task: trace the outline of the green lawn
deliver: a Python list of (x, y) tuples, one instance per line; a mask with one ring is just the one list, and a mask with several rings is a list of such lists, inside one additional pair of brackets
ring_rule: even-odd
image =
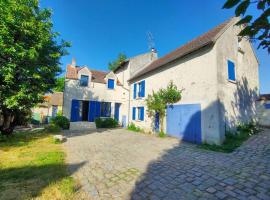
[(21, 132), (15, 133), (12, 137), (8, 138), (0, 136), (0, 200), (13, 199), (78, 199), (82, 192), (76, 192), (78, 186), (71, 177), (67, 174), (67, 167), (65, 163), (65, 154), (62, 149), (61, 144), (56, 144), (53, 139), (52, 135), (41, 131), (31, 132)]

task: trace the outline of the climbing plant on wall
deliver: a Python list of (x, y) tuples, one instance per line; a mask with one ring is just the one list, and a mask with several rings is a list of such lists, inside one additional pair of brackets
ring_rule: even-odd
[(163, 125), (165, 114), (166, 116), (166, 107), (175, 103), (181, 100), (181, 96), (182, 90), (179, 90), (175, 84), (174, 85), (173, 81), (170, 81), (170, 82), (166, 88), (164, 89), (160, 89), (156, 92), (153, 91), (151, 95), (148, 95), (147, 99), (146, 100), (147, 108), (147, 112), (149, 117), (154, 117), (158, 112), (159, 116), (159, 123), (161, 126), (160, 131), (163, 132), (164, 132), (164, 125)]

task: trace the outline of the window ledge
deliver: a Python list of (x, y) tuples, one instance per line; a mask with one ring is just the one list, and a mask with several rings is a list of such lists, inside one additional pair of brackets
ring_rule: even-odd
[(233, 80), (228, 79), (228, 82), (235, 84), (237, 84), (237, 82)]

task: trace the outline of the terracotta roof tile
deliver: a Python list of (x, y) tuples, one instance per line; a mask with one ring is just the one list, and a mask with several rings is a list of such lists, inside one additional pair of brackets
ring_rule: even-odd
[[(105, 78), (106, 76), (109, 72), (102, 71), (96, 70), (90, 70), (92, 74), (92, 77), (91, 81), (93, 82), (106, 84)], [(78, 79), (78, 72), (85, 67), (81, 67), (77, 66), (75, 67), (71, 65), (68, 65), (67, 67), (66, 78), (69, 79)], [(118, 79), (117, 80), (117, 85), (122, 85)]]
[(51, 97), (49, 101), (49, 104), (52, 105), (62, 106), (63, 104), (63, 92), (55, 92), (51, 94), (50, 97)]
[(182, 57), (208, 45), (213, 44), (219, 35), (224, 29), (234, 18), (232, 18), (219, 25), (202, 35), (196, 38), (182, 46), (162, 57), (156, 60), (151, 63), (146, 67), (133, 76), (129, 81), (130, 81), (158, 68), (163, 66), (164, 65)]

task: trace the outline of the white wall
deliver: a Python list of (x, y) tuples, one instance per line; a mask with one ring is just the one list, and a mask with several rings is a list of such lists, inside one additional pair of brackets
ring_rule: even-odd
[[(256, 108), (255, 103), (258, 96), (259, 81), (258, 72), (258, 63), (257, 61), (250, 43), (246, 39), (242, 39), (239, 43), (237, 34), (238, 34), (240, 30), (238, 26), (232, 25), (225, 31), (217, 41), (215, 46), (215, 50), (217, 55), (217, 63), (218, 75), (217, 73), (218, 81), (218, 97), (221, 103), (220, 112), (221, 120), (220, 118), (221, 124), (220, 122), (221, 129), (228, 130), (235, 130), (237, 123), (244, 123), (248, 122), (252, 119), (256, 119)], [(227, 61), (230, 60), (235, 63), (236, 73), (236, 82), (230, 82), (228, 79), (228, 68)], [(238, 50), (239, 46), (244, 52)], [(237, 23), (235, 21), (233, 24)]]
[(94, 100), (104, 102), (112, 102), (112, 118), (114, 114), (114, 103), (121, 103), (120, 110), (119, 118), (120, 122), (122, 119), (122, 115), (127, 115), (128, 103), (128, 91), (121, 86), (117, 85), (115, 85), (115, 89), (109, 89), (107, 88), (107, 84), (91, 82), (90, 83), (88, 87), (81, 87), (79, 84), (79, 80), (70, 79), (66, 79), (65, 82), (64, 102), (63, 109), (63, 115), (70, 119), (71, 103), (72, 99), (83, 100), (89, 101), (90, 100)]
[[(161, 69), (151, 72), (135, 81), (145, 80), (146, 98), (148, 94), (152, 94), (152, 91), (156, 91), (167, 86), (171, 80), (177, 85), (178, 89), (183, 89), (181, 101), (176, 104), (188, 104), (197, 103), (201, 104), (202, 112), (202, 140), (205, 141), (219, 143), (223, 139), (223, 135), (219, 135), (219, 124), (218, 120), (219, 118), (217, 98), (217, 72), (215, 59), (216, 57), (215, 52), (210, 48), (192, 54), (184, 59), (178, 60), (171, 63)], [(150, 119), (145, 113), (145, 119), (143, 122), (139, 121), (130, 121), (143, 128), (147, 131), (151, 131), (153, 127), (153, 119)], [(140, 100), (133, 100), (133, 81), (130, 86), (131, 91), (131, 103), (130, 110), (132, 107), (145, 106), (145, 110), (147, 110), (145, 103), (145, 98)], [(132, 113), (130, 113), (130, 119), (132, 119)]]

